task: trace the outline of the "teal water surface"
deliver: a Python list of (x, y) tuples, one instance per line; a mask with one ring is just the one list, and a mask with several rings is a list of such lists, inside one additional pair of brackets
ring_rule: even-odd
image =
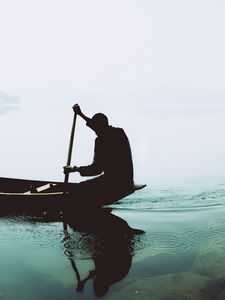
[[(15, 299), (123, 299), (225, 299), (225, 240), (224, 236), (225, 226), (225, 208), (222, 199), (223, 189), (203, 194), (183, 196), (184, 202), (183, 206), (177, 204), (178, 195), (176, 199), (166, 191), (158, 191), (158, 198), (154, 202), (152, 195), (141, 194), (124, 199), (121, 203), (114, 205), (111, 213), (107, 211), (99, 214), (78, 215), (72, 219), (68, 227), (68, 232), (64, 232), (62, 223), (55, 220), (48, 222), (28, 216), (8, 216), (0, 218), (0, 299), (10, 300)], [(213, 202), (212, 194), (222, 197)], [(131, 228), (140, 229), (132, 232)], [(164, 197), (166, 192), (168, 197)]]

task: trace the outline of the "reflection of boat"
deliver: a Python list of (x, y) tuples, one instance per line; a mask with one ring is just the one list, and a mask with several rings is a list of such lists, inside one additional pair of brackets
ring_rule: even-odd
[[(1, 210), (23, 211), (27, 209), (49, 210), (56, 209), (63, 209), (73, 207), (79, 207), (82, 203), (83, 199), (78, 200), (79, 196), (76, 192), (76, 184), (74, 183), (52, 182), (22, 179), (0, 178), (0, 204)], [(112, 199), (111, 202), (112, 203), (132, 193), (136, 190), (143, 188), (146, 185), (134, 185), (134, 187), (127, 191), (122, 194), (117, 195), (117, 199)], [(98, 206), (97, 199), (95, 199), (94, 195), (88, 195), (92, 199), (91, 203)]]
[[(77, 292), (83, 292), (87, 281), (92, 280), (94, 292), (96, 296), (100, 297), (106, 294), (110, 287), (112, 285), (120, 281), (128, 275), (132, 263), (132, 259), (135, 247), (135, 235), (144, 233), (142, 230), (131, 228), (126, 221), (119, 217), (112, 214), (110, 208), (99, 208), (88, 212), (87, 210), (80, 213), (66, 217), (66, 220), (69, 225), (74, 231), (75, 235), (69, 236), (64, 245), (66, 254), (76, 275), (77, 281)], [(78, 256), (80, 251), (85, 257), (86, 253), (94, 262), (94, 267), (85, 278), (81, 279), (79, 272), (74, 259)]]

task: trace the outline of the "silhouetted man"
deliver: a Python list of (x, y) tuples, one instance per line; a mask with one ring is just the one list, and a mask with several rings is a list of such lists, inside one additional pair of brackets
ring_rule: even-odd
[(133, 169), (132, 156), (129, 141), (123, 129), (109, 126), (108, 119), (104, 114), (100, 113), (95, 114), (92, 118), (89, 118), (83, 114), (79, 106), (77, 104), (73, 110), (86, 121), (86, 125), (96, 133), (97, 137), (95, 143), (94, 158), (92, 164), (87, 166), (73, 167), (68, 166), (64, 167), (64, 172), (79, 172), (81, 176), (92, 176), (101, 175), (90, 180), (79, 183), (80, 190), (82, 197), (87, 197), (91, 195), (98, 199), (100, 205), (115, 202), (125, 195), (131, 193), (133, 190)]

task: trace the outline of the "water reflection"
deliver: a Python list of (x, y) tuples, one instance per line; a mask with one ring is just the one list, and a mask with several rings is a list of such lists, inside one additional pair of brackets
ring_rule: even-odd
[[(134, 229), (129, 226), (126, 221), (112, 214), (111, 210), (102, 208), (94, 211), (82, 213), (73, 214), (73, 217), (67, 216), (67, 221), (70, 227), (73, 231), (73, 235), (67, 232), (64, 243), (65, 253), (70, 261), (73, 270), (74, 270), (77, 280), (76, 292), (83, 292), (86, 282), (93, 279), (93, 288), (96, 296), (101, 297), (107, 293), (111, 285), (112, 285), (126, 277), (131, 267), (135, 244), (136, 236), (144, 233), (142, 230)], [(78, 252), (88, 256), (94, 261), (94, 269), (89, 271), (89, 273), (85, 278), (81, 279), (75, 260), (76, 256), (79, 255)]]

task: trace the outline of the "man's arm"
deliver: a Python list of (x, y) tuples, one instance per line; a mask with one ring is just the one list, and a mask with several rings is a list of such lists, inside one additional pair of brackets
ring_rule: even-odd
[(103, 171), (103, 164), (101, 154), (99, 151), (99, 144), (97, 139), (96, 138), (94, 156), (93, 163), (89, 165), (85, 166), (77, 167), (78, 166), (71, 167), (73, 166), (65, 166), (64, 168), (64, 172), (65, 174), (73, 172), (79, 172), (81, 176), (95, 176), (101, 174)]
[(76, 172), (79, 172), (81, 176), (94, 176), (98, 175), (102, 173), (102, 169), (97, 165), (94, 162), (93, 164), (86, 166), (80, 166), (82, 167), (74, 166), (67, 166), (67, 165), (63, 167), (64, 171), (64, 175), (65, 174)]
[(91, 119), (82, 113), (82, 112), (79, 105), (77, 104), (76, 103), (73, 107), (74, 112), (76, 113), (81, 117), (87, 122), (89, 122)]

